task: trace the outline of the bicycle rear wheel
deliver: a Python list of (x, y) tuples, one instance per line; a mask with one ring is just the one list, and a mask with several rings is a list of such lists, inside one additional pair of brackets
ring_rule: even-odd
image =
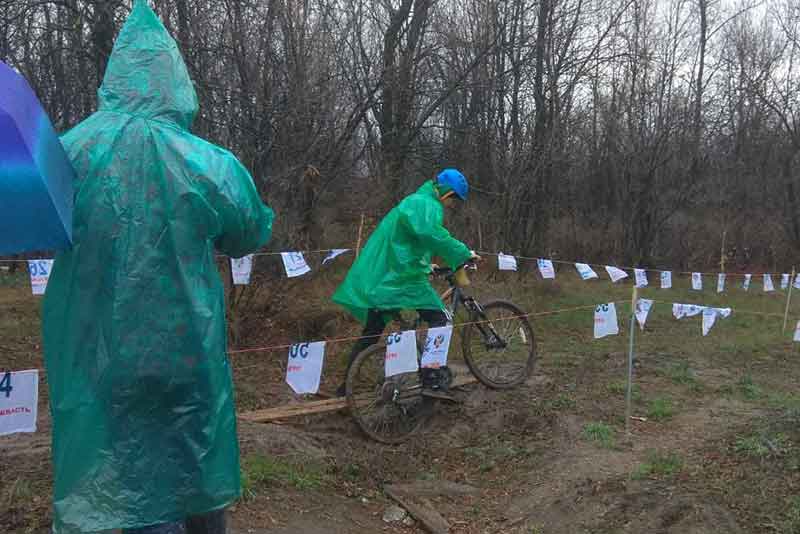
[(419, 373), (405, 373), (389, 377), (385, 377), (385, 345), (379, 344), (366, 349), (357, 355), (348, 373), (346, 381), (346, 397), (351, 414), (363, 432), (374, 440), (388, 444), (397, 444), (406, 441), (420, 429), (432, 413), (432, 399), (423, 396)]
[(462, 348), (465, 361), (472, 372), (483, 384), (492, 389), (507, 389), (520, 384), (532, 374), (536, 358), (534, 333), (522, 310), (512, 303), (504, 300), (495, 300), (487, 303), (478, 311), (472, 313), (470, 322), (474, 323), (464, 327)]

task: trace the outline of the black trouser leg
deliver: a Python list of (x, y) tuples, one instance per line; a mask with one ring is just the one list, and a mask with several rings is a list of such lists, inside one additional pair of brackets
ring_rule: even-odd
[(186, 534), (187, 531), (183, 522), (175, 522), (173, 523), (169, 523), (133, 529), (123, 529), (122, 534)]
[(375, 344), (380, 340), (380, 336), (384, 331), (386, 324), (383, 317), (383, 313), (377, 310), (370, 310), (367, 319), (366, 323), (362, 332), (362, 338), (357, 341), (353, 347), (349, 356), (347, 366), (348, 372), (357, 355), (367, 348)]
[(224, 510), (218, 510), (206, 514), (190, 517), (186, 521), (186, 534), (226, 534), (226, 518)]
[(447, 324), (447, 316), (444, 311), (438, 310), (425, 310), (419, 309), (417, 311), (421, 319), (431, 328), (446, 326)]

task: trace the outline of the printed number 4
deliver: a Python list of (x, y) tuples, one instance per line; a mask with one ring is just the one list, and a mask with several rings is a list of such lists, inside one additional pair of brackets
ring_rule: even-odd
[(13, 389), (11, 385), (11, 372), (6, 372), (3, 377), (0, 381), (0, 393), (5, 393), (5, 397), (9, 399), (11, 392)]

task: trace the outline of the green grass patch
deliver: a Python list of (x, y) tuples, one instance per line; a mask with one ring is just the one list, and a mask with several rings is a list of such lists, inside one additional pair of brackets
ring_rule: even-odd
[(771, 435), (763, 433), (737, 439), (734, 445), (734, 450), (738, 453), (746, 456), (763, 459), (773, 455), (778, 455), (786, 452), (790, 445), (786, 436), (782, 434), (775, 434)]
[(767, 401), (770, 407), (782, 410), (786, 410), (789, 414), (800, 413), (800, 396), (795, 394), (778, 391), (775, 391), (768, 394)]
[(245, 498), (254, 498), (261, 490), (274, 486), (290, 486), (300, 490), (313, 490), (322, 487), (328, 479), (327, 467), (319, 462), (303, 458), (287, 458), (257, 455), (252, 455), (245, 458), (242, 463), (242, 480), (243, 494)]
[(657, 398), (650, 402), (648, 409), (648, 417), (653, 420), (660, 421), (666, 420), (671, 418), (675, 415), (675, 410), (672, 401), (666, 398)]
[(796, 534), (800, 533), (800, 494), (789, 499), (787, 510), (786, 518), (783, 524), (782, 533), (787, 534)]
[(477, 460), (480, 471), (485, 472), (490, 471), (502, 463), (508, 461), (516, 459), (522, 459), (534, 456), (537, 452), (534, 448), (518, 446), (512, 442), (494, 438), (479, 446), (469, 447), (465, 448), (464, 452), (467, 456)]
[(697, 380), (695, 373), (690, 367), (688, 361), (682, 361), (668, 368), (667, 375), (672, 381), (679, 384), (694, 384)]
[[(626, 397), (627, 391), (627, 382), (623, 380), (618, 380), (608, 384), (607, 388), (610, 394), (621, 397)], [(642, 399), (641, 391), (638, 384), (633, 384), (631, 390), (631, 399), (634, 401), (638, 401)]]
[(577, 408), (577, 402), (575, 398), (571, 395), (566, 393), (561, 393), (555, 397), (546, 401), (545, 403), (547, 407), (553, 410), (573, 410)]
[(755, 383), (750, 375), (743, 375), (737, 383), (738, 390), (747, 400), (756, 400), (764, 396), (762, 388)]
[(655, 478), (668, 477), (676, 474), (682, 470), (683, 466), (683, 460), (679, 453), (658, 451), (649, 451), (647, 457), (647, 461), (639, 465), (632, 475), (633, 479)]
[(613, 448), (615, 443), (614, 437), (615, 435), (614, 429), (605, 423), (596, 422), (585, 425), (581, 435), (588, 441), (596, 443), (605, 448)]

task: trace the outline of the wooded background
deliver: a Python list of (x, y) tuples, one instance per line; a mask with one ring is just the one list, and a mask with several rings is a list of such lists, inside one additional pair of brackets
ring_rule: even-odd
[[(718, 265), (724, 248), (728, 271), (751, 268), (789, 269), (800, 246), (799, 154), (800, 150), (800, 70), (800, 0), (754, 2), (686, 0), (150, 0), (180, 45), (201, 100), (194, 133), (233, 150), (250, 169), (262, 195), (279, 213), (274, 249), (351, 245), (362, 214), (374, 223), (391, 205), (445, 165), (460, 167), (475, 187), (465, 210), (448, 219), (448, 226), (474, 248), (520, 254), (648, 266), (693, 267)], [(15, 67), (30, 81), (59, 131), (70, 128), (95, 110), (96, 94), (116, 35), (130, 9), (130, 0), (0, 0), (0, 59)]]

